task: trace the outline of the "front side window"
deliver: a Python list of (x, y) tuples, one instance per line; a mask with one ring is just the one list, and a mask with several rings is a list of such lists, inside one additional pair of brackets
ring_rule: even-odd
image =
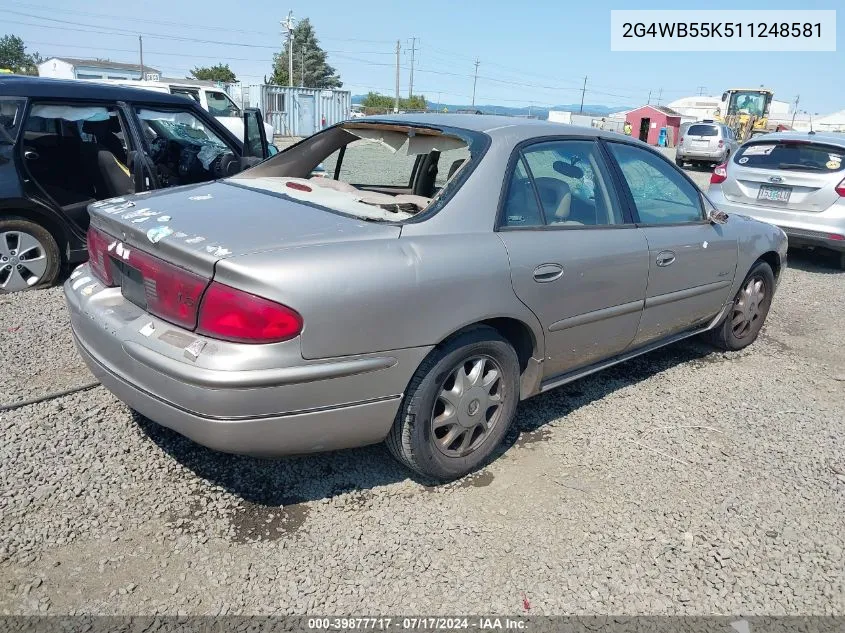
[(136, 112), (150, 149), (150, 155), (156, 167), (162, 186), (171, 186), (208, 181), (226, 172), (222, 168), (224, 163), (234, 159), (234, 152), (221, 138), (217, 133), (188, 110), (162, 110), (140, 106)]
[(619, 165), (631, 194), (641, 223), (648, 224), (675, 224), (701, 221), (703, 217), (699, 192), (676, 168), (659, 156), (650, 151), (629, 145), (609, 142), (608, 146)]
[(241, 116), (240, 110), (228, 96), (221, 92), (216, 92), (208, 91), (206, 94), (209, 112), (214, 116), (237, 117)]

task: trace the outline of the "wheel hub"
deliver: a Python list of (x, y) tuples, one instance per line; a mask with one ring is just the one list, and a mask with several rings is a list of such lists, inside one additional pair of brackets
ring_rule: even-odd
[(431, 421), (433, 440), (440, 451), (449, 457), (462, 457), (472, 452), (481, 445), (497, 423), (500, 416), (504, 400), (502, 390), (502, 370), (496, 361), (486, 356), (468, 358), (450, 372), (443, 384), (434, 404)]

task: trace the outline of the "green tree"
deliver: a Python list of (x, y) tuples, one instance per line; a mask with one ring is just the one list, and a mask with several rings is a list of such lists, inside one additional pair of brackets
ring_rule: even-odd
[[(326, 53), (320, 46), (313, 27), (309, 19), (305, 18), (296, 25), (293, 30), (293, 85), (311, 88), (340, 88), (342, 83), (336, 69), (326, 62)], [(281, 52), (274, 55), (273, 72), (269, 83), (280, 85), (289, 85), (288, 62), (289, 51), (287, 47)]]
[[(387, 95), (383, 95), (379, 93), (369, 92), (364, 98), (361, 103), (364, 108), (374, 110), (392, 110), (395, 106), (395, 98)], [(399, 110), (423, 110), (427, 109), (427, 103), (424, 95), (414, 95), (410, 98), (399, 98)]]
[(233, 83), (237, 81), (235, 73), (230, 69), (228, 64), (219, 63), (209, 67), (198, 67), (191, 70), (192, 79), (207, 80), (228, 83)]
[(0, 40), (0, 68), (8, 69), (15, 73), (30, 75), (38, 75), (37, 64), (43, 61), (41, 57), (38, 53), (28, 54), (23, 41), (19, 36), (6, 34)]

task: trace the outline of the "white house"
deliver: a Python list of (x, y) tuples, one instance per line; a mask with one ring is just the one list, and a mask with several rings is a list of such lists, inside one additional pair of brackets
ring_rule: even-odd
[[(681, 114), (684, 120), (701, 120), (710, 118), (714, 118), (716, 111), (721, 105), (721, 97), (706, 96), (700, 95), (681, 98), (669, 103), (668, 107), (676, 111)], [(770, 118), (778, 120), (787, 118), (791, 112), (789, 103), (775, 100), (772, 100), (770, 107)]]
[(115, 80), (142, 79), (153, 81), (159, 81), (161, 76), (160, 71), (147, 65), (143, 68), (144, 74), (141, 78), (141, 66), (137, 64), (124, 63), (107, 60), (99, 60), (52, 57), (38, 65), (39, 76), (51, 78), (70, 79), (111, 79)]

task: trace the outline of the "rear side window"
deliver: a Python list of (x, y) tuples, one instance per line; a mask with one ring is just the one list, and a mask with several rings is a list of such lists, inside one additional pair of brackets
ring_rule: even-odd
[(713, 137), (718, 136), (718, 129), (716, 126), (708, 125), (691, 125), (686, 133), (691, 136), (704, 136)]
[(8, 98), (0, 97), (0, 143), (13, 143), (21, 124), (25, 103), (24, 99), (14, 98)]
[(795, 142), (783, 141), (747, 144), (741, 147), (735, 156), (734, 162), (745, 167), (779, 170), (816, 172), (827, 173), (842, 171), (845, 154), (845, 148), (800, 141)]

